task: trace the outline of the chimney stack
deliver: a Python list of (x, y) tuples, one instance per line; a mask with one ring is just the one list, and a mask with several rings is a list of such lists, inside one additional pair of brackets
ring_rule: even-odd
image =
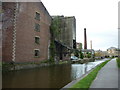
[(86, 28), (84, 28), (84, 49), (87, 49), (87, 37), (86, 32)]
[(91, 50), (92, 48), (92, 41), (91, 39), (90, 44)]

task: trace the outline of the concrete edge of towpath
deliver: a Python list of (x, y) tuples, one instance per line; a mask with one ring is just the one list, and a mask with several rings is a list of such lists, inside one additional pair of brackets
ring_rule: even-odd
[[(91, 72), (99, 65), (101, 64), (101, 63), (95, 66), (95, 67), (88, 71), (79, 78), (76, 79), (72, 81), (66, 85), (62, 88), (59, 90), (64, 90), (65, 88), (69, 88), (73, 86), (75, 84), (81, 80), (85, 77)], [(111, 59), (110, 58), (110, 60), (111, 60)], [(105, 61), (104, 60), (104, 62), (105, 62)]]

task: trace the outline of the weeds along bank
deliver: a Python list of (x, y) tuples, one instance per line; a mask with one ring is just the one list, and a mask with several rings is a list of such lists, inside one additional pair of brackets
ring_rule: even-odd
[(29, 62), (25, 63), (8, 63), (2, 62), (2, 71), (4, 72), (9, 71), (18, 70), (29, 69), (36, 68), (49, 66), (56, 65), (66, 64), (70, 64), (72, 62), (68, 61), (59, 61), (58, 63), (52, 62), (48, 62), (50, 61), (46, 60), (41, 62), (35, 63), (33, 62), (29, 63), (31, 62), (27, 63)]

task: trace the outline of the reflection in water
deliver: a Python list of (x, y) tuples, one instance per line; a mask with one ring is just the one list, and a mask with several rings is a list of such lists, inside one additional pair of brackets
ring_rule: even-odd
[(84, 74), (85, 74), (85, 64), (72, 64), (71, 67), (72, 65), (71, 72), (72, 79), (74, 79), (78, 78)]
[(3, 82), (3, 88), (61, 88), (63, 87), (73, 80), (80, 77), (84, 74), (85, 74), (85, 72), (90, 70), (100, 63), (101, 63), (105, 60), (102, 61), (90, 62), (86, 64), (71, 64), (61, 65), (45, 67), (39, 68), (28, 70), (12, 71), (14, 72), (3, 73), (2, 84)]
[(3, 88), (61, 88), (65, 85), (71, 81), (71, 65), (60, 65), (56, 66), (53, 66), (40, 68), (29, 70), (23, 70), (19, 71), (11, 72), (8, 73), (3, 75)]

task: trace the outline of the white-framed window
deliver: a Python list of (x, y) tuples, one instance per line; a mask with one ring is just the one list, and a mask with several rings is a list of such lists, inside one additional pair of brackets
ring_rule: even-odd
[(34, 57), (40, 57), (40, 50), (38, 49), (34, 49)]
[(40, 37), (39, 36), (35, 36), (35, 42), (36, 44), (40, 44)]

